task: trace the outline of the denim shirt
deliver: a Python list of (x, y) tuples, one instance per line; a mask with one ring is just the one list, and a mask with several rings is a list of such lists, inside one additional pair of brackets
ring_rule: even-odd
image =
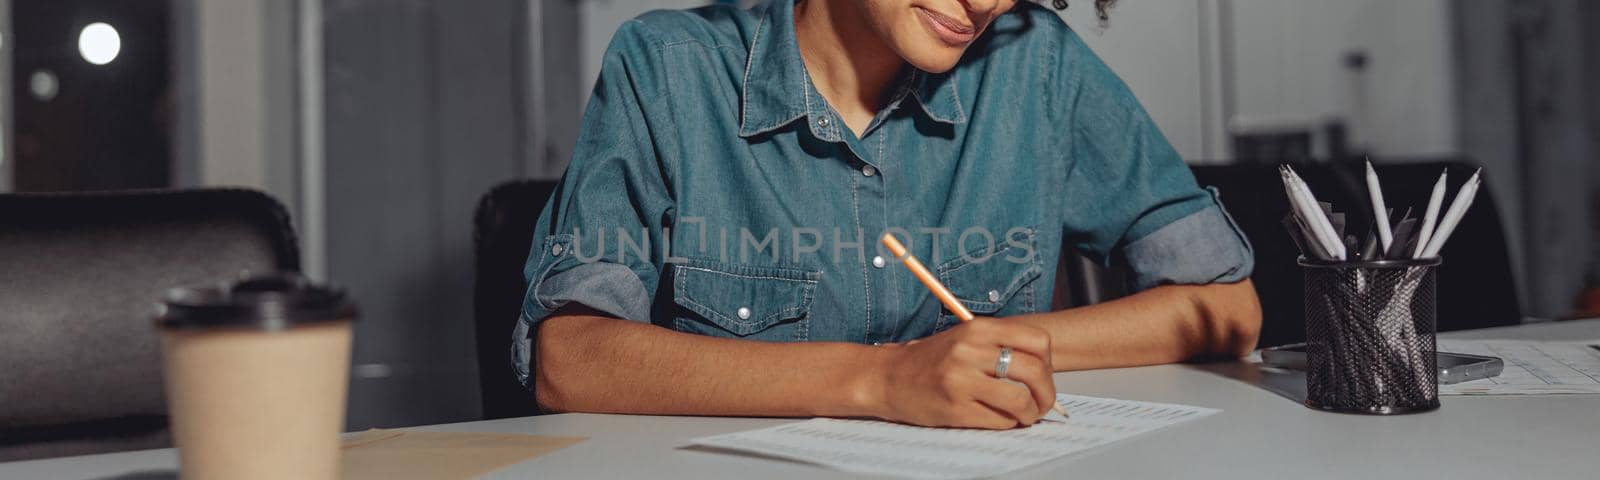
[(765, 341), (899, 342), (935, 334), (958, 321), (876, 241), (883, 232), (895, 233), (975, 315), (999, 317), (1049, 310), (1064, 245), (1104, 262), (1120, 254), (1132, 268), (1138, 287), (1240, 281), (1254, 266), (1248, 243), (1210, 191), (1199, 188), (1189, 170), (1120, 79), (1052, 12), (1026, 1), (996, 19), (951, 72), (933, 74), (910, 69), (899, 77), (886, 104), (859, 137), (849, 129), (812, 84), (798, 51), (791, 0), (776, 0), (747, 10), (726, 6), (648, 13), (621, 26), (607, 49), (570, 166), (539, 220), (525, 273), (529, 284), (513, 346), (518, 371), (528, 385), (529, 334), (540, 321), (573, 301), (608, 315), (694, 334)]

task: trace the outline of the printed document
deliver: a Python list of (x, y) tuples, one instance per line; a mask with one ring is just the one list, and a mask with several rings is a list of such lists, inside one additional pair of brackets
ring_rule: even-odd
[(871, 420), (815, 419), (770, 428), (692, 439), (694, 445), (807, 462), (849, 472), (924, 479), (958, 479), (996, 476), (1192, 420), (1198, 419), (1220, 412), (1214, 408), (1132, 401), (1061, 394), (1057, 398), (1071, 416), (1063, 422), (1042, 421), (1030, 427), (1002, 431), (917, 427)]
[(1496, 377), (1449, 385), (1439, 385), (1439, 394), (1445, 395), (1600, 394), (1600, 340), (1551, 342), (1512, 340), (1468, 340), (1438, 339), (1437, 346), (1438, 351), (1498, 357), (1504, 361), (1504, 371)]

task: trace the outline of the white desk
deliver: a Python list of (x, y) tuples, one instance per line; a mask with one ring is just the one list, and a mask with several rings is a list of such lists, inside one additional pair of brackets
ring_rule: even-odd
[[(1058, 374), (1055, 378), (1059, 391), (1106, 397), (1199, 405), (1223, 409), (1220, 414), (1022, 472), (1019, 478), (1345, 478), (1417, 480), (1427, 478), (1600, 478), (1600, 395), (1521, 397), (1445, 397), (1440, 411), (1391, 418), (1315, 412), (1260, 385), (1294, 388), (1296, 379), (1274, 376), (1242, 364), (1217, 365), (1176, 365)], [(841, 473), (800, 464), (679, 448), (690, 438), (768, 426), (792, 420), (569, 414), (421, 427), (426, 430), (497, 432), (591, 437), (582, 443), (498, 472), (490, 478), (760, 478), (764, 480), (843, 477)], [(1, 464), (0, 479), (44, 479), (130, 478), (158, 478), (176, 467), (174, 450), (154, 450)], [(1600, 338), (1600, 319), (1444, 334), (1453, 338), (1517, 338), (1543, 340)]]

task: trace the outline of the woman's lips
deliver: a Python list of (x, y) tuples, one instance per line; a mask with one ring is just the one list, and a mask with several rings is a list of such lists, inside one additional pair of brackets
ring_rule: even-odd
[(972, 25), (964, 23), (953, 18), (918, 6), (917, 9), (929, 29), (935, 33), (940, 39), (948, 44), (959, 46), (967, 44), (976, 37), (977, 31)]

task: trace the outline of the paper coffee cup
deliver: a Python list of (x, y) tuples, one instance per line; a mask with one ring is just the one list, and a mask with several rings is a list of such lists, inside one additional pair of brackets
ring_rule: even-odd
[(169, 291), (156, 319), (162, 341), (165, 383), (171, 425), (181, 460), (182, 479), (335, 479), (339, 474), (340, 434), (343, 428), (351, 343), (351, 326), (357, 312), (353, 303), (338, 289), (317, 286), (294, 274), (255, 277), (220, 287), (179, 288)]

